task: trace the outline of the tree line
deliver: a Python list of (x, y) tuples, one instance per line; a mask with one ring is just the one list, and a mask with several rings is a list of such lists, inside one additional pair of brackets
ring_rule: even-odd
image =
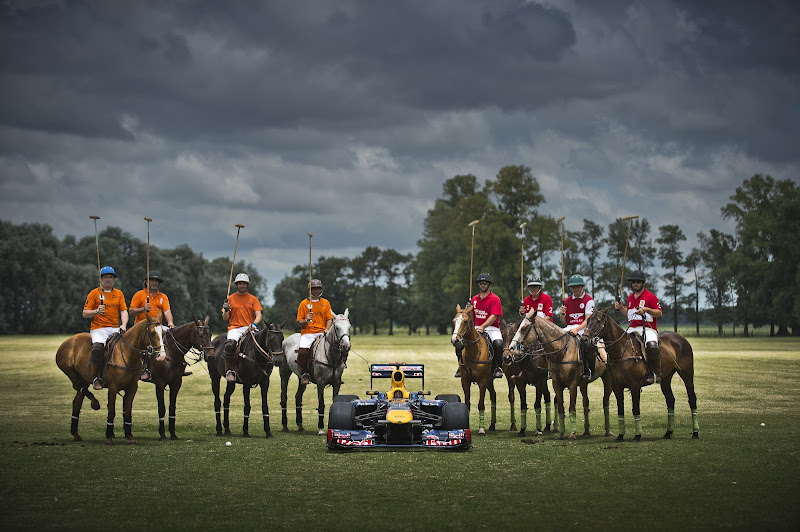
[[(677, 328), (679, 321), (694, 323), (699, 335), (701, 321), (716, 324), (720, 335), (724, 323), (742, 324), (745, 336), (751, 327), (770, 326), (770, 334), (800, 334), (800, 248), (795, 237), (800, 226), (800, 191), (795, 183), (757, 174), (742, 183), (721, 210), (722, 217), (736, 222), (734, 236), (713, 228), (697, 234), (699, 246), (684, 254), (681, 243), (687, 239), (679, 225), (662, 225), (654, 232), (645, 216), (631, 221), (619, 218), (605, 227), (585, 218), (580, 231), (564, 230), (555, 218), (540, 211), (545, 199), (536, 178), (527, 166), (507, 166), (481, 185), (474, 175), (458, 175), (444, 181), (442, 193), (427, 214), (416, 255), (370, 246), (355, 258), (321, 256), (312, 267), (313, 276), (324, 280), (326, 297), (338, 313), (349, 307), (355, 333), (376, 335), (378, 330), (448, 334), (456, 303), (464, 305), (475, 292), (473, 279), (480, 272), (490, 272), (507, 321), (518, 321), (517, 310), (524, 292), (520, 277), (539, 276), (556, 304), (562, 296), (561, 250), (563, 241), (564, 275), (583, 274), (587, 290), (602, 307), (629, 293), (627, 282), (620, 287), (624, 260), (626, 273), (638, 268), (648, 275), (648, 288), (658, 295), (664, 309), (661, 329)], [(0, 300), (0, 333), (72, 333), (89, 328), (79, 314), (87, 292), (98, 283), (94, 236), (56, 238), (50, 225), (14, 224), (0, 220), (0, 261), (4, 274)], [(219, 286), (227, 286), (231, 259), (222, 257), (209, 260), (183, 244), (171, 250), (150, 246), (150, 266), (161, 271), (177, 324), (210, 314), (212, 330), (222, 331)], [(113, 264), (120, 277), (114, 285), (124, 291), (127, 301), (144, 285), (146, 243), (114, 226), (99, 232), (103, 264)], [(264, 308), (265, 321), (294, 323), (298, 303), (307, 295), (308, 265), (296, 265), (273, 289), (274, 305)], [(268, 284), (252, 265), (239, 260), (234, 269), (250, 273), (251, 291), (264, 302)], [(700, 309), (701, 292), (710, 307)]]

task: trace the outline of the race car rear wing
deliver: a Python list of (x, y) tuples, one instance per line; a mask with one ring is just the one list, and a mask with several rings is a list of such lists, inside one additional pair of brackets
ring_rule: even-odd
[(422, 387), (424, 390), (424, 364), (389, 363), (387, 364), (370, 364), (370, 387), (373, 388), (373, 378), (391, 378), (394, 371), (399, 370), (403, 372), (404, 378), (418, 378), (422, 379)]

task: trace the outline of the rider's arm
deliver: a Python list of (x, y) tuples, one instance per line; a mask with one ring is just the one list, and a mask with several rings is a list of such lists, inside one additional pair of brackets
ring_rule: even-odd
[(127, 325), (129, 318), (128, 311), (126, 310), (121, 310), (120, 313), (120, 319), (121, 327), (124, 331), (127, 327)]

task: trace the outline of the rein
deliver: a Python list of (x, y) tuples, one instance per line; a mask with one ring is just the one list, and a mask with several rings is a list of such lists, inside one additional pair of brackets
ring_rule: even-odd
[[(331, 359), (330, 353), (334, 353), (334, 350), (340, 354), (340, 362), (345, 361), (346, 365), (346, 354), (349, 353), (349, 349), (345, 350), (343, 346), (345, 338), (350, 338), (350, 333), (345, 333), (340, 336), (336, 327), (335, 322), (339, 322), (344, 321), (350, 324), (349, 318), (341, 317), (337, 316), (334, 320), (334, 323), (324, 337), (326, 347), (325, 351), (325, 361), (314, 360), (314, 362), (330, 368), (334, 368), (338, 365), (335, 361)], [(333, 336), (333, 340), (328, 338), (329, 334)], [(328, 350), (327, 346), (331, 346), (333, 348)]]
[[(566, 351), (569, 345), (569, 339), (567, 338), (562, 347), (554, 351), (546, 351), (544, 346), (553, 344), (571, 335), (567, 332), (565, 332), (561, 335), (551, 340), (543, 342), (535, 322), (535, 316), (532, 322), (531, 320), (531, 328), (536, 334), (536, 341), (542, 346), (541, 351), (543, 356), (547, 358), (549, 362), (556, 364), (581, 364), (581, 360), (572, 360), (564, 361), (563, 359), (566, 355)], [(550, 357), (562, 352), (563, 352), (562, 359), (560, 360), (554, 360)], [(578, 341), (577, 336), (573, 339), (577, 343)]]
[[(197, 325), (197, 323), (193, 323), (194, 327), (193, 334), (197, 336), (199, 347), (195, 347), (194, 345), (185, 346), (179, 341), (175, 335), (174, 329), (168, 329), (167, 333), (177, 347), (179, 354), (183, 357), (191, 351), (194, 352), (199, 350), (200, 353), (192, 364), (198, 364), (203, 358), (203, 354), (207, 351), (213, 351), (213, 347), (209, 345), (207, 346), (202, 345), (201, 341), (203, 337), (202, 331), (209, 328), (207, 325)], [(172, 354), (169, 343), (165, 343), (166, 350), (169, 352), (166, 361), (172, 362), (173, 360), (169, 355)], [(179, 362), (185, 366), (188, 365), (185, 361)], [(176, 329), (180, 329), (190, 324), (186, 324)]]
[[(478, 343), (483, 336), (486, 345), (487, 359), (485, 360), (480, 360), (480, 350), (474, 362), (468, 364), (465, 360), (466, 357), (462, 355), (461, 360), (461, 364), (467, 372), (471, 372), (476, 365), (487, 365), (491, 363), (491, 358), (493, 354), (488, 341), (483, 334), (477, 332), (471, 315), (465, 312), (462, 314), (466, 315), (466, 332), (463, 334), (456, 333), (455, 336), (462, 345), (465, 352), (467, 347)], [(473, 341), (469, 341), (466, 338), (467, 334), (472, 334), (473, 330), (476, 337)]]
[[(142, 349), (133, 346), (127, 339), (124, 334), (120, 334), (111, 349), (107, 365), (133, 372), (140, 371), (143, 366), (143, 362), (140, 362), (139, 367), (133, 367), (129, 365), (123, 349), (120, 349), (120, 354), (122, 358), (123, 365), (118, 364), (112, 360), (114, 350), (119, 341), (121, 341), (131, 350), (138, 353), (143, 358), (146, 356), (152, 358), (156, 352), (148, 331), (148, 340), (149, 344), (146, 348)], [(148, 322), (146, 326), (149, 332), (150, 327), (155, 325), (160, 326), (160, 323)]]

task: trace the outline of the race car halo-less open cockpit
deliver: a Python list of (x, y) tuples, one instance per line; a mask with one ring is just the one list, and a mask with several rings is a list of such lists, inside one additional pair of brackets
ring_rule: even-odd
[(404, 385), (407, 378), (420, 378), (424, 388), (424, 364), (391, 363), (387, 364), (371, 364), (370, 369), (370, 387), (373, 388), (373, 379), (391, 378), (391, 385), (388, 392), (367, 390), (368, 399), (360, 399), (356, 396), (339, 395), (330, 407), (327, 437), (328, 449), (333, 450), (419, 448), (434, 449), (466, 450), (471, 447), (471, 433), (469, 427), (469, 411), (458, 395), (450, 394), (439, 395), (434, 399), (428, 399), (432, 392), (409, 392)]

